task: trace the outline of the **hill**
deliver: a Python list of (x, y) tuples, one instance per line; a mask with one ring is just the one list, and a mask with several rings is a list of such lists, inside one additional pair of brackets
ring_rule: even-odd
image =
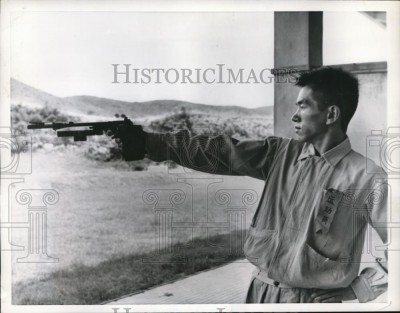
[(80, 96), (64, 97), (58, 97), (25, 84), (15, 79), (11, 79), (11, 105), (20, 105), (39, 108), (45, 106), (57, 109), (71, 115), (82, 116), (89, 116), (101, 118), (109, 118), (117, 113), (122, 113), (133, 118), (160, 117), (171, 114), (171, 112), (177, 111), (183, 107), (188, 111), (197, 114), (209, 114), (221, 116), (231, 117), (235, 116), (240, 117), (247, 116), (247, 117), (264, 115), (270, 117), (273, 111), (273, 107), (263, 107), (252, 109), (236, 106), (225, 106), (209, 105), (173, 100), (156, 100), (144, 102), (129, 102), (84, 95)]

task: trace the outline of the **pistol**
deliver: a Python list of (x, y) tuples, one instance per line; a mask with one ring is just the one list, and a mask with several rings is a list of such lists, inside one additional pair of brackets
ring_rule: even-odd
[[(75, 141), (86, 141), (88, 136), (101, 135), (108, 131), (115, 133), (120, 129), (134, 124), (132, 122), (129, 118), (123, 115), (121, 116), (125, 118), (122, 120), (99, 122), (85, 122), (81, 123), (69, 122), (62, 123), (58, 122), (49, 123), (39, 122), (32, 122), (26, 127), (29, 129), (44, 129), (51, 128), (57, 132), (57, 137), (73, 137)], [(78, 128), (80, 129), (73, 129)]]

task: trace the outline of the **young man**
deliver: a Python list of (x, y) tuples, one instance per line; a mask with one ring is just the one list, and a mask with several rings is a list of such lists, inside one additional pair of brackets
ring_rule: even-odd
[[(359, 274), (364, 234), (368, 223), (373, 226), (386, 222), (386, 202), (387, 188), (376, 181), (377, 175), (367, 174), (365, 157), (353, 151), (346, 133), (348, 125), (357, 108), (359, 92), (357, 79), (343, 70), (331, 68), (321, 68), (301, 75), (296, 85), (301, 88), (296, 103), (297, 109), (292, 118), (297, 140), (285, 138), (269, 137), (260, 141), (240, 141), (223, 135), (214, 137), (194, 135), (184, 130), (166, 134), (153, 134), (143, 132), (140, 126), (134, 126), (116, 135), (121, 139), (124, 156), (128, 160), (140, 159), (146, 155), (154, 161), (172, 160), (184, 166), (209, 173), (228, 175), (245, 175), (264, 180), (265, 186), (258, 208), (253, 218), (244, 249), (247, 259), (257, 266), (245, 302), (252, 303), (303, 302), (338, 302), (357, 299), (362, 303), (374, 299), (386, 290), (387, 286), (385, 274), (373, 268), (366, 268)], [(383, 242), (387, 242), (386, 228), (375, 227)], [(380, 172), (378, 167), (372, 172)]]

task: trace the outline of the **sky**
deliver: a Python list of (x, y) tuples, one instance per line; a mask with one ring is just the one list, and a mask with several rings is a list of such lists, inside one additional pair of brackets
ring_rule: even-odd
[[(191, 13), (75, 12), (17, 12), (11, 18), (11, 76), (21, 81), (57, 96), (90, 95), (128, 101), (146, 101), (160, 99), (174, 99), (214, 105), (236, 105), (254, 108), (273, 104), (273, 83), (259, 83), (239, 84), (235, 83), (225, 84), (212, 83), (186, 84), (178, 83), (170, 84), (166, 81), (156, 84), (154, 77), (150, 84), (130, 83), (114, 84), (113, 64), (131, 64), (130, 68), (195, 69), (217, 68), (217, 64), (223, 64), (235, 73), (240, 69), (244, 69), (244, 78), (253, 70), (257, 75), (264, 69), (273, 68), (273, 12), (227, 13)], [(324, 12), (324, 64), (382, 61), (386, 60), (385, 50), (386, 38), (386, 29), (364, 15), (354, 12)], [(270, 72), (263, 72), (268, 77)]]

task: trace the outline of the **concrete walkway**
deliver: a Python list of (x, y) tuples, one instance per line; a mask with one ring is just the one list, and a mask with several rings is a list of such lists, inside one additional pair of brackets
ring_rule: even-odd
[[(222, 304), (243, 304), (249, 284), (250, 284), (251, 274), (255, 267), (246, 260), (242, 259), (214, 269), (209, 270), (160, 286), (133, 295), (129, 295), (105, 304), (114, 304), (118, 305), (125, 304)], [(372, 302), (383, 303), (387, 302), (387, 291)], [(357, 300), (347, 302), (358, 302)]]
[(105, 304), (201, 304), (210, 304), (225, 303), (223, 304), (243, 303), (245, 298), (247, 289), (249, 285), (254, 266), (244, 259), (214, 269), (198, 273), (192, 276), (133, 295), (128, 296)]

